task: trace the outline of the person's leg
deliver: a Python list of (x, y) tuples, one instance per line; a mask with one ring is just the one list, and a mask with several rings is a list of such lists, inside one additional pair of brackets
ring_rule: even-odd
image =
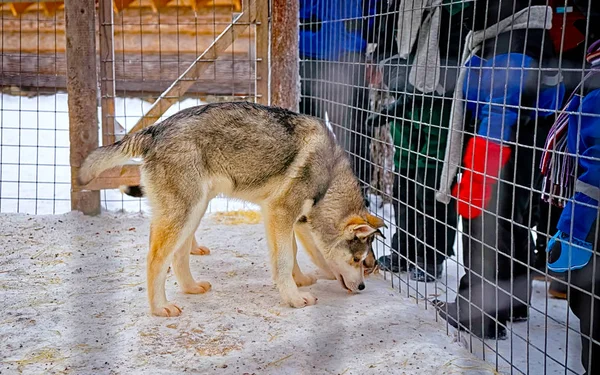
[(501, 177), (502, 181), (493, 186), (489, 205), (480, 216), (470, 219), (463, 219), (462, 224), (463, 260), (465, 272), (459, 283), (458, 294), (454, 303), (444, 303), (436, 302), (440, 315), (456, 328), (465, 329), (480, 337), (489, 338), (506, 338), (506, 324), (511, 314), (511, 284), (520, 286), (525, 279), (519, 276), (511, 280), (513, 263), (512, 253), (514, 228), (512, 217), (506, 215), (511, 212), (513, 192), (510, 176), (512, 176), (514, 159), (506, 165)]
[(419, 220), (417, 227), (418, 238), (424, 240), (417, 243), (417, 268), (412, 276), (414, 280), (430, 282), (442, 276), (443, 268), (443, 263), (446, 259), (454, 254), (453, 248), (456, 234), (457, 219), (456, 208), (454, 204), (444, 204), (435, 200), (435, 194), (441, 168), (437, 170), (432, 168), (419, 168), (417, 182), (417, 196), (419, 211), (418, 216)]
[(413, 280), (432, 282), (441, 276), (443, 271), (443, 263), (447, 257), (454, 255), (454, 244), (458, 217), (455, 204), (443, 204), (435, 199), (436, 189), (440, 181), (447, 136), (447, 130), (441, 128), (449, 116), (450, 102), (439, 100), (427, 101), (423, 113), (428, 114), (425, 124), (421, 124), (421, 144), (419, 156), (417, 162), (417, 197), (421, 218), (417, 227), (421, 230), (418, 237), (424, 241), (417, 243), (417, 263), (419, 267), (414, 271)]
[(415, 263), (415, 226), (416, 222), (415, 218), (414, 201), (414, 172), (410, 172), (403, 170), (394, 176), (393, 195), (393, 204), (396, 221), (396, 230), (392, 238), (391, 251), (391, 255), (379, 257), (378, 262), (382, 268), (395, 273), (406, 271), (409, 267), (409, 263)]
[(571, 284), (585, 291), (581, 291), (575, 288), (570, 288), (569, 306), (573, 312), (580, 320), (580, 331), (582, 347), (581, 354), (581, 361), (587, 375), (596, 374), (600, 371), (600, 362), (594, 359), (600, 357), (600, 257), (598, 256), (592, 258), (588, 264), (584, 268), (577, 270), (571, 272)]

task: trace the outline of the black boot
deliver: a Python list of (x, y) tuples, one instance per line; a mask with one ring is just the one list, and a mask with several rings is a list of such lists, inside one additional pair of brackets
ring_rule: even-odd
[(498, 324), (493, 320), (487, 317), (482, 318), (481, 312), (474, 306), (471, 310), (471, 316), (467, 308), (460, 311), (460, 322), (459, 317), (458, 304), (454, 302), (452, 303), (446, 303), (435, 299), (432, 303), (436, 308), (441, 318), (447, 321), (453, 327), (462, 331), (468, 331), (479, 338), (488, 339), (494, 339), (503, 340), (507, 338), (507, 334), (505, 326)]
[(398, 252), (392, 252), (392, 254), (380, 257), (378, 260), (379, 267), (383, 270), (392, 272), (393, 273), (406, 272), (407, 270), (406, 264), (406, 260), (398, 256)]
[(399, 235), (397, 230), (392, 237), (392, 250), (390, 255), (383, 256), (378, 259), (378, 263), (381, 269), (389, 271), (393, 273), (405, 272), (408, 270), (407, 263), (407, 258), (408, 254), (406, 249), (407, 245), (405, 241), (402, 243), (399, 242)]
[(433, 282), (437, 279), (440, 279), (443, 273), (443, 263), (438, 265), (428, 265), (424, 267), (418, 266), (411, 269), (410, 278), (411, 280), (419, 282)]

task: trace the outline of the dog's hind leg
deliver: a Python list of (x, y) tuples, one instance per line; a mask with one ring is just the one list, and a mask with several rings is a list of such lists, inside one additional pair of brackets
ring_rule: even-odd
[(199, 294), (204, 293), (210, 290), (211, 286), (209, 282), (202, 281), (200, 282), (196, 282), (193, 277), (190, 270), (189, 263), (190, 254), (189, 249), (194, 237), (192, 235), (187, 239), (185, 244), (180, 249), (175, 252), (173, 262), (173, 269), (179, 285), (182, 292), (189, 294)]
[(296, 236), (308, 254), (312, 261), (322, 272), (325, 279), (334, 280), (336, 279), (335, 275), (330, 271), (325, 260), (316, 245), (308, 227), (308, 224), (295, 224), (294, 229)]
[(263, 209), (265, 220), (265, 224), (272, 266), (273, 277), (281, 296), (282, 300), (293, 307), (302, 307), (315, 304), (317, 300), (312, 294), (300, 291), (293, 277), (295, 258), (294, 254), (295, 240), (293, 232), (293, 228), (296, 215), (283, 208), (273, 208), (269, 209)]
[(298, 251), (297, 245), (295, 237), (293, 241), (294, 254), (294, 258), (293, 277), (298, 287), (309, 286), (315, 283), (317, 279), (313, 276), (304, 274), (299, 267), (297, 260), (297, 249)]
[[(179, 285), (182, 292), (190, 294), (199, 294), (204, 293), (210, 290), (211, 284), (204, 281), (196, 282), (191, 273), (189, 265), (190, 252), (189, 250), (192, 245), (196, 244), (194, 233), (192, 233), (187, 239), (182, 247), (175, 252), (173, 263), (173, 269)], [(206, 211), (208, 204), (208, 199), (203, 199), (198, 205), (190, 219), (190, 224), (195, 224), (194, 228), (197, 228), (200, 221)]]
[(190, 254), (195, 255), (201, 255), (199, 256), (205, 255), (209, 255), (210, 253), (210, 249), (205, 246), (203, 246), (199, 245), (194, 235), (191, 247)]
[[(162, 207), (156, 211), (151, 225), (150, 240), (150, 249), (147, 262), (147, 272), (148, 294), (152, 314), (166, 317), (180, 315), (181, 309), (176, 305), (167, 301), (165, 290), (165, 284), (168, 266), (173, 259), (175, 251), (185, 246), (187, 254), (191, 246), (191, 238), (205, 210), (197, 204), (191, 211), (188, 206), (180, 207)], [(178, 267), (174, 267), (176, 274), (181, 275), (181, 260), (179, 259)]]

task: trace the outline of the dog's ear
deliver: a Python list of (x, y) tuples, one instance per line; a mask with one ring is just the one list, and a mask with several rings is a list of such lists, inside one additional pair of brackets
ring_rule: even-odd
[(367, 213), (366, 218), (366, 222), (371, 226), (376, 229), (383, 228), (381, 227), (387, 228), (387, 226), (382, 219), (376, 216)]
[(363, 224), (356, 226), (354, 229), (354, 235), (360, 239), (362, 241), (367, 238), (379, 232), (379, 230), (372, 227), (368, 224)]
[(361, 217), (357, 215), (352, 215), (346, 222), (345, 228), (345, 232), (346, 236), (350, 239), (356, 237), (362, 241), (380, 231), (376, 228), (372, 227), (366, 220)]

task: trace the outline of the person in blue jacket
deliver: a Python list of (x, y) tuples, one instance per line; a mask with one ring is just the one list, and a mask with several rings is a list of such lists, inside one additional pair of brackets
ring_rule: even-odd
[[(570, 273), (570, 287), (567, 293), (570, 308), (580, 320), (580, 331), (582, 343), (581, 359), (587, 374), (597, 374), (600, 370), (600, 364), (594, 365), (594, 358), (600, 356), (600, 252), (600, 244), (598, 226), (600, 191), (600, 89), (595, 89), (583, 97), (572, 102), (568, 110), (580, 113), (569, 116), (568, 145), (569, 152), (578, 155), (579, 172), (575, 186), (575, 195), (565, 206), (557, 226), (558, 231), (548, 243), (548, 269), (557, 273)], [(569, 280), (566, 274), (564, 279)]]
[(301, 91), (300, 112), (306, 114), (328, 119), (339, 142), (350, 155), (354, 171), (365, 191), (371, 180), (370, 149), (370, 129), (366, 127), (365, 121), (369, 113), (369, 93), (365, 75), (367, 44), (372, 41), (374, 33), (375, 15), (380, 13), (385, 1), (381, 0), (300, 0), (300, 29), (299, 40)]
[(598, 229), (600, 213), (599, 205), (600, 197), (600, 39), (588, 49), (587, 61), (592, 65), (581, 86), (576, 89), (566, 106), (563, 116), (559, 117), (548, 138), (541, 169), (546, 175), (544, 190), (552, 203), (562, 205), (566, 200), (556, 228), (557, 232), (548, 243), (548, 271), (561, 275), (567, 283), (567, 298), (570, 308), (580, 321), (580, 330), (582, 345), (581, 360), (587, 374), (596, 374), (600, 372), (600, 364), (595, 358), (600, 356), (600, 235)]

